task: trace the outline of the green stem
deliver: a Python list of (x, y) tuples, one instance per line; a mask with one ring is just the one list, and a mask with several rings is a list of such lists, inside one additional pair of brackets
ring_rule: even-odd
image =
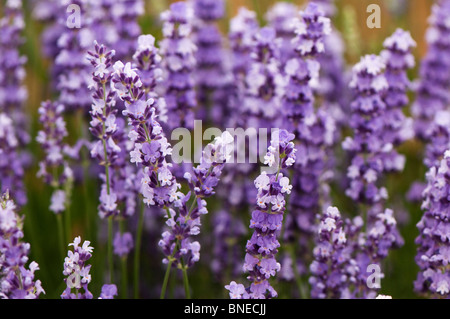
[(108, 241), (107, 246), (108, 244), (107, 251), (108, 255), (109, 271), (109, 283), (113, 283), (113, 235), (112, 236), (113, 230), (113, 220), (112, 216), (108, 216)]
[(63, 228), (63, 224), (62, 217), (61, 213), (57, 214), (56, 213), (57, 223), (58, 232), (60, 247), (60, 251), (62, 258), (62, 260), (65, 256), (65, 250)]
[[(121, 284), (122, 288), (121, 291), (121, 295), (122, 299), (127, 299), (128, 295), (127, 293), (128, 289), (128, 285), (127, 266), (127, 255), (126, 255), (121, 258)], [(121, 235), (123, 235), (124, 231), (124, 227), (125, 227), (123, 218), (119, 222), (119, 226)]]
[(67, 241), (69, 244), (72, 240), (71, 221), (71, 205), (72, 189), (72, 185), (73, 181), (71, 179), (67, 180), (64, 186), (64, 190), (66, 198), (65, 207), (65, 229), (66, 233)]
[(178, 245), (176, 245), (172, 254), (168, 259), (167, 269), (166, 270), (162, 287), (160, 297), (160, 299), (164, 299), (166, 292), (168, 281), (170, 274), (172, 266), (172, 264), (174, 260), (174, 256), (176, 253), (178, 249)]
[(128, 289), (128, 285), (127, 266), (127, 255), (126, 255), (121, 258), (122, 281), (121, 286), (122, 284), (122, 291), (121, 295), (122, 299), (127, 299), (128, 297), (127, 291)]
[(186, 299), (191, 299), (190, 295), (189, 282), (187, 273), (187, 269), (185, 265), (184, 264), (183, 260), (180, 262), (182, 263), (183, 281), (185, 291), (185, 295)]
[(134, 265), (134, 298), (137, 299), (139, 298), (139, 290), (140, 268), (140, 261), (141, 245), (143, 228), (144, 214), (145, 207), (141, 199), (140, 203), (141, 207), (139, 217), (135, 242), (136, 242), (135, 246)]

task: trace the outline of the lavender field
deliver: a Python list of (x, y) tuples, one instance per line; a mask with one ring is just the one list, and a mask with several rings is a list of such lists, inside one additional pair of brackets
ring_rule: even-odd
[(314, 0), (308, 1), (238, 0), (1, 0), (0, 13), (0, 299), (449, 299), (450, 289), (450, 0)]

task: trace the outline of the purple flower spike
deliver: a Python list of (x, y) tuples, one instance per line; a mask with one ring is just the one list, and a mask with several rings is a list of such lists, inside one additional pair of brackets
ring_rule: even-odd
[(0, 32), (2, 35), (0, 41), (0, 190), (2, 193), (9, 191), (19, 206), (25, 205), (27, 200), (22, 179), (24, 175), (24, 168), (26, 164), (26, 155), (23, 151), (30, 138), (28, 131), (28, 119), (26, 115), (25, 102), (28, 97), (28, 93), (24, 81), (26, 75), (25, 70), (26, 57), (20, 54), (20, 47), (23, 43), (22, 35), (25, 25), (22, 4), (22, 0), (10, 1), (4, 2), (3, 9), (4, 16), (0, 19)]
[[(250, 223), (250, 228), (254, 229), (254, 233), (247, 242), (245, 261), (243, 268), (248, 274), (248, 278), (251, 282), (250, 286), (246, 288), (241, 284), (237, 284), (233, 281), (228, 285), (224, 287), (230, 291), (230, 298), (237, 299), (249, 299), (272, 298), (277, 296), (276, 292), (267, 280), (273, 277), (280, 271), (281, 267), (280, 263), (275, 259), (280, 244), (277, 238), (280, 233), (285, 209), (285, 196), (291, 193), (292, 186), (289, 183), (289, 178), (285, 176), (280, 172), (283, 167), (289, 167), (293, 165), (296, 159), (294, 151), (286, 156), (286, 149), (294, 150), (294, 144), (293, 143), (294, 135), (283, 130), (279, 132), (278, 137), (273, 136), (271, 144), (266, 157), (271, 159), (274, 155), (274, 150), (279, 150), (274, 161), (268, 161), (268, 166), (275, 169), (276, 173), (269, 174), (264, 172), (255, 180), (254, 184), (258, 191), (256, 209), (253, 211)], [(292, 159), (284, 162), (285, 166), (282, 164), (285, 157)]]
[[(386, 111), (384, 112), (385, 122), (385, 141), (396, 147), (414, 136), (412, 120), (404, 115), (404, 107), (408, 105), (409, 101), (407, 94), (410, 87), (410, 82), (408, 78), (407, 71), (415, 66), (415, 62), (414, 57), (411, 52), (416, 45), (409, 32), (407, 32), (401, 29), (397, 29), (394, 34), (385, 40), (384, 45), (385, 49), (380, 55), (384, 59), (386, 66), (385, 76), (388, 83), (388, 88), (383, 98), (386, 105)], [(398, 165), (405, 159), (398, 154), (393, 154), (394, 156), (386, 162), (388, 172), (402, 170), (402, 165)]]
[(197, 48), (191, 39), (193, 13), (191, 8), (184, 2), (178, 2), (171, 5), (170, 9), (161, 14), (161, 18), (163, 22), (163, 29), (164, 39), (161, 43), (161, 54), (164, 58), (163, 65), (166, 75), (165, 82), (165, 94), (164, 96), (170, 116), (167, 123), (170, 130), (181, 127), (193, 128), (194, 122), (194, 116), (193, 109), (196, 105), (196, 95), (194, 87), (195, 83), (192, 74), (196, 65), (196, 60), (195, 53)]
[(91, 241), (84, 241), (81, 246), (81, 237), (79, 236), (73, 240), (75, 241), (68, 246), (73, 246), (73, 251), (69, 250), (64, 262), (64, 267), (63, 274), (68, 277), (65, 278), (66, 288), (61, 295), (61, 299), (92, 299), (93, 297), (92, 293), (88, 290), (88, 286), (92, 278), (90, 273), (91, 265), (87, 264), (88, 260), (92, 257), (93, 247), (89, 246)]
[[(411, 108), (412, 113), (414, 117), (414, 127), (416, 135), (419, 139), (429, 142), (432, 134), (434, 118), (439, 111), (445, 110), (450, 100), (449, 90), (450, 88), (450, 60), (445, 58), (450, 52), (450, 43), (447, 36), (450, 32), (450, 28), (447, 22), (450, 15), (450, 1), (444, 0), (436, 3), (432, 6), (432, 13), (429, 20), (430, 25), (426, 34), (426, 40), (429, 48), (426, 55), (422, 61), (420, 67), (420, 81), (416, 90), (417, 97)], [(442, 154), (447, 148), (444, 148), (441, 153)]]
[(0, 199), (0, 257), (0, 293), (0, 299), (37, 299), (41, 293), (45, 294), (40, 281), (35, 279), (35, 271), (39, 270), (38, 264), (33, 261), (26, 266), (29, 259), (28, 256), (30, 252), (30, 244), (22, 242), (23, 235), (23, 219), (16, 212), (16, 206), (13, 200), (9, 198), (9, 193), (4, 193)]
[(420, 233), (416, 239), (417, 249), (416, 262), (420, 269), (416, 280), (414, 286), (416, 292), (425, 296), (440, 298), (448, 298), (450, 295), (450, 272), (449, 268), (450, 254), (449, 244), (450, 238), (449, 208), (450, 204), (448, 195), (450, 183), (449, 164), (450, 166), (450, 151), (447, 150), (444, 155), (439, 166), (430, 168), (427, 174), (428, 183), (426, 188), (423, 193), (423, 201), (422, 205), (423, 215), (417, 226)]
[[(194, 168), (192, 173), (186, 172), (184, 176), (188, 183), (190, 191), (187, 195), (183, 195), (181, 199), (175, 201), (167, 211), (167, 219), (166, 224), (168, 228), (163, 234), (159, 244), (165, 255), (164, 263), (171, 263), (175, 266), (189, 268), (199, 261), (200, 257), (200, 243), (191, 239), (200, 233), (201, 220), (201, 216), (208, 213), (205, 199), (213, 195), (225, 164), (230, 158), (230, 153), (233, 149), (234, 140), (229, 132), (224, 132), (221, 136), (217, 137), (214, 141), (206, 146), (202, 154), (201, 162), (198, 166)], [(188, 207), (188, 202), (191, 198), (191, 194), (195, 195), (192, 203)]]
[(230, 79), (225, 62), (227, 58), (224, 49), (224, 40), (216, 21), (222, 18), (225, 12), (225, 1), (221, 0), (192, 0), (192, 7), (194, 15), (193, 26), (193, 30), (194, 42), (197, 48), (195, 56), (196, 60), (195, 78), (195, 82), (197, 89), (197, 99), (200, 107), (196, 112), (196, 117), (208, 120), (218, 125), (221, 124), (219, 119), (227, 116), (228, 94), (226, 89), (229, 84)]

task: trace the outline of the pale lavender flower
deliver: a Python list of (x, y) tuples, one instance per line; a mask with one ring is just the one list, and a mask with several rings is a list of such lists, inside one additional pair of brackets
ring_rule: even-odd
[(0, 299), (37, 299), (41, 293), (45, 293), (42, 287), (41, 281), (35, 279), (35, 271), (39, 270), (38, 264), (33, 261), (27, 266), (30, 250), (30, 244), (22, 241), (23, 235), (23, 217), (20, 217), (16, 212), (17, 207), (13, 200), (9, 198), (9, 193), (4, 193), (0, 200), (0, 295)]
[(447, 150), (444, 155), (438, 167), (431, 167), (427, 174), (427, 186), (423, 193), (423, 201), (422, 205), (423, 215), (417, 226), (420, 232), (416, 240), (417, 249), (416, 262), (419, 267), (419, 271), (413, 288), (416, 292), (425, 296), (440, 298), (448, 298), (450, 295), (450, 272), (448, 268), (450, 257), (450, 251), (448, 243), (450, 239), (449, 230), (450, 229), (448, 207), (449, 207), (448, 190), (450, 183), (449, 177), (450, 151)]
[(275, 257), (280, 246), (278, 239), (282, 226), (286, 202), (285, 198), (291, 191), (288, 177), (284, 176), (281, 170), (293, 165), (296, 158), (293, 140), (295, 136), (283, 130), (279, 132), (278, 137), (273, 136), (271, 145), (268, 150), (267, 157), (269, 158), (276, 153), (276, 159), (268, 162), (269, 167), (275, 168), (275, 172), (268, 173), (264, 172), (254, 180), (255, 186), (258, 190), (255, 209), (252, 213), (250, 223), (250, 227), (254, 232), (246, 245), (246, 254), (243, 269), (248, 275), (250, 286), (245, 288), (242, 284), (237, 284), (233, 281), (228, 285), (224, 287), (230, 291), (230, 298), (239, 299), (261, 299), (277, 297), (277, 293), (268, 280), (273, 277), (281, 270), (281, 266)]
[(92, 293), (88, 290), (88, 286), (92, 279), (90, 272), (91, 265), (86, 263), (92, 257), (93, 247), (90, 246), (90, 241), (85, 241), (81, 245), (81, 237), (79, 236), (74, 239), (74, 242), (69, 244), (69, 246), (73, 246), (73, 251), (69, 250), (67, 256), (64, 261), (64, 267), (63, 274), (68, 277), (64, 279), (66, 284), (66, 288), (61, 295), (61, 299), (92, 299), (93, 297)]
[(197, 48), (190, 36), (192, 32), (192, 26), (193, 12), (191, 7), (187, 4), (183, 2), (176, 2), (169, 7), (171, 8), (160, 15), (163, 22), (163, 32), (164, 38), (161, 44), (161, 55), (163, 56), (164, 82), (165, 92), (164, 96), (166, 103), (169, 116), (167, 124), (170, 130), (180, 127), (186, 127), (192, 130), (194, 123), (194, 113), (193, 109), (197, 104), (194, 79), (193, 74), (197, 61), (195, 55)]

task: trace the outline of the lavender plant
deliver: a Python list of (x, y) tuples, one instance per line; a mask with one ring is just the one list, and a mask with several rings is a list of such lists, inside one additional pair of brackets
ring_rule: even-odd
[(417, 251), (416, 262), (420, 268), (414, 286), (415, 291), (425, 296), (437, 298), (448, 298), (450, 293), (450, 274), (448, 269), (449, 251), (448, 240), (449, 242), (448, 201), (447, 195), (449, 184), (449, 166), (450, 152), (446, 151), (438, 167), (431, 167), (427, 174), (427, 186), (423, 193), (423, 202), (421, 207), (424, 213), (417, 226), (420, 232), (415, 242), (417, 246)]
[[(85, 241), (81, 245), (81, 237), (79, 236), (74, 239), (74, 241), (68, 245), (73, 247), (73, 251), (69, 250), (67, 256), (64, 261), (64, 267), (63, 274), (68, 277), (64, 279), (66, 287), (61, 295), (61, 299), (93, 299), (93, 294), (89, 291), (88, 286), (91, 282), (92, 278), (90, 271), (91, 269), (91, 265), (87, 263), (92, 256), (93, 251), (93, 247), (90, 246), (90, 241)], [(117, 287), (114, 285), (103, 285), (100, 297), (102, 299), (114, 299), (114, 296), (117, 295)]]
[[(382, 43), (362, 42), (362, 36), (373, 31), (373, 39), (383, 34), (372, 30), (357, 30), (361, 3), (347, 4), (332, 0), (314, 0), (298, 6), (292, 2), (251, 3), (217, 0), (183, 0), (175, 2), (132, 0), (5, 0), (0, 7), (0, 189), (3, 196), (0, 200), (0, 298), (43, 298), (45, 284), (46, 298), (94, 299), (128, 298), (132, 291), (134, 298), (222, 297), (247, 298), (387, 299), (384, 293), (442, 299), (450, 297), (447, 201), (450, 153), (449, 72), (449, 26), (450, 0), (438, 0), (432, 6), (425, 41), (414, 41), (416, 29), (397, 29)], [(397, 21), (404, 18), (406, 2), (384, 6)], [(228, 130), (203, 143), (211, 131), (205, 124)], [(63, 280), (54, 280), (55, 266), (64, 259)], [(427, 184), (414, 183), (407, 197), (404, 193), (410, 181), (426, 176)], [(182, 142), (183, 160), (193, 151), (195, 164), (176, 158)], [(91, 238), (97, 250), (95, 259), (90, 241), (82, 242), (81, 236)], [(184, 147), (193, 134), (194, 145), (189, 149)], [(383, 46), (379, 56), (368, 51)], [(414, 238), (418, 251), (410, 253)], [(411, 13), (420, 4), (410, 2)], [(53, 254), (59, 244), (61, 257)], [(269, 137), (267, 130), (280, 131)], [(401, 248), (391, 257), (391, 250)]]
[(37, 299), (43, 293), (45, 294), (41, 281), (35, 278), (35, 272), (39, 269), (39, 265), (34, 261), (30, 262), (27, 267), (31, 247), (29, 243), (23, 242), (24, 233), (23, 232), (23, 218), (16, 213), (17, 207), (7, 192), (2, 194), (0, 201), (0, 299)]
[(185, 2), (178, 2), (171, 5), (169, 10), (162, 13), (161, 18), (164, 23), (163, 27), (164, 39), (161, 43), (161, 53), (164, 58), (165, 82), (166, 91), (164, 97), (167, 104), (167, 110), (171, 113), (170, 120), (167, 124), (170, 130), (183, 126), (192, 129), (194, 124), (194, 108), (197, 104), (194, 79), (192, 74), (196, 66), (197, 62), (195, 55), (197, 48), (191, 38), (193, 13), (192, 9)]
[(266, 155), (265, 162), (272, 169), (270, 173), (264, 172), (255, 179), (255, 186), (258, 191), (256, 208), (252, 213), (252, 217), (250, 221), (250, 228), (254, 229), (252, 236), (247, 242), (245, 261), (243, 270), (249, 274), (247, 278), (252, 283), (247, 287), (234, 281), (224, 287), (229, 291), (230, 299), (260, 299), (277, 297), (277, 293), (268, 280), (279, 272), (281, 267), (275, 258), (280, 244), (277, 238), (280, 232), (286, 207), (285, 196), (291, 192), (292, 187), (289, 183), (289, 178), (283, 175), (282, 171), (294, 164), (296, 160), (296, 150), (293, 141), (295, 136), (284, 130), (282, 130), (273, 134), (270, 146)]
[(24, 81), (26, 75), (24, 66), (27, 60), (26, 56), (22, 55), (19, 50), (23, 43), (22, 34), (24, 27), (24, 18), (22, 5), (22, 1), (6, 1), (4, 8), (4, 16), (0, 20), (0, 31), (3, 35), (0, 40), (0, 112), (1, 116), (0, 141), (0, 189), (2, 193), (9, 191), (12, 196), (14, 196), (16, 203), (21, 206), (26, 204), (27, 200), (23, 184), (24, 170), (26, 164), (26, 157), (24, 151), (24, 147), (29, 143), (28, 122), (25, 110), (25, 104), (28, 94)]

